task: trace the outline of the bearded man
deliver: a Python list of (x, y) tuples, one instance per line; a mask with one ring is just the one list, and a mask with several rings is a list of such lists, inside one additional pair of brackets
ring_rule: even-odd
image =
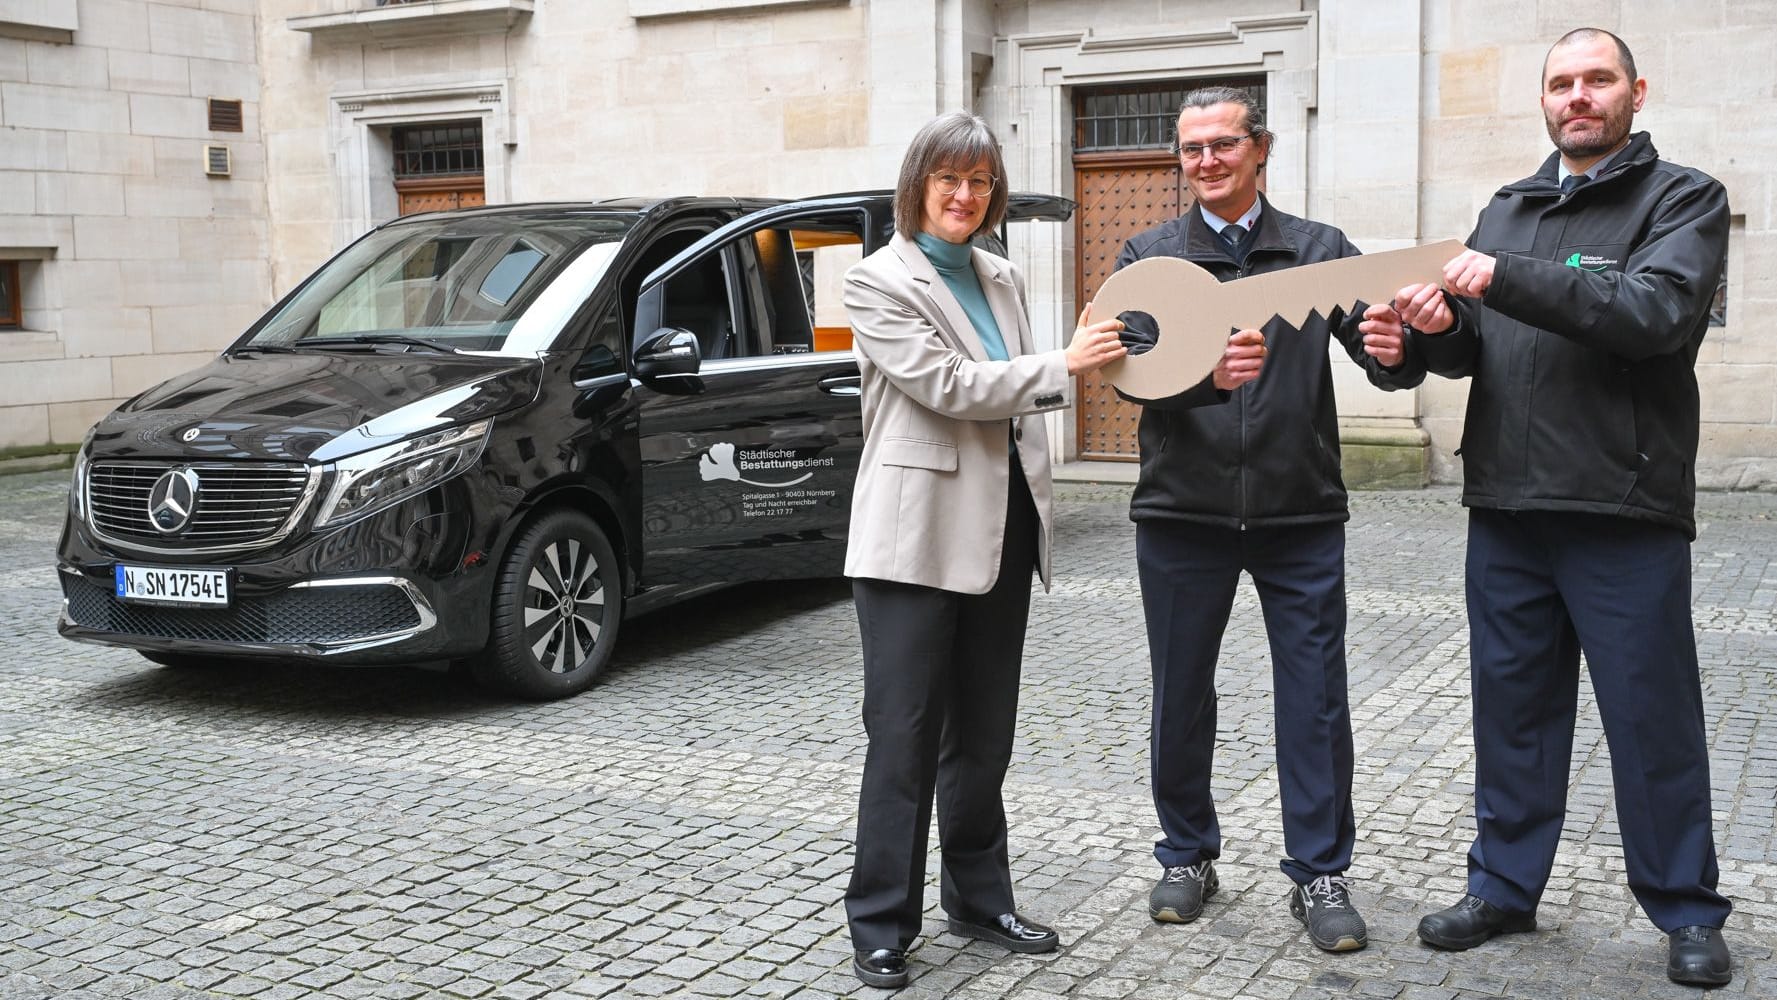
[(1501, 189), (1482, 212), (1466, 251), (1445, 268), (1446, 293), (1429, 284), (1404, 288), (1394, 302), (1430, 372), (1472, 379), (1463, 438), (1464, 505), (1471, 509), (1466, 568), (1476, 766), (1476, 835), (1468, 855), (1468, 892), (1455, 906), (1423, 917), (1417, 934), (1430, 945), (1460, 951), (1500, 934), (1535, 930), (1535, 909), (1550, 875), (1564, 819), (1582, 651), (1608, 742), (1629, 887), (1648, 918), (1668, 936), (1667, 974), (1674, 982), (1709, 986), (1731, 981), (1730, 953), (1720, 931), (1732, 906), (1717, 890), (1705, 715), (1690, 609), (1699, 395), (1694, 367), (1727, 249), (1730, 211), (1723, 185), (1702, 172), (1660, 159), (1647, 133), (1630, 133), (1648, 90), (1624, 41), (1607, 31), (1583, 27), (1560, 38), (1546, 56), (1540, 102), (1555, 151), (1534, 175)]

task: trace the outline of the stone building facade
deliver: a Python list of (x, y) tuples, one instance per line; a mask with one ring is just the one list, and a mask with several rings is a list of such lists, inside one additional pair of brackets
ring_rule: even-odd
[[(0, 0), (0, 258), (23, 262), (25, 329), (0, 333), (0, 445), (76, 440), (102, 408), (228, 342), (257, 311), (365, 228), (415, 206), (683, 193), (798, 195), (890, 186), (906, 139), (935, 112), (962, 107), (984, 114), (1003, 140), (1013, 187), (1068, 195), (1082, 204), (1071, 223), (1033, 223), (1011, 241), (1030, 282), (1039, 340), (1057, 346), (1123, 237), (1178, 211), (1179, 182), (1151, 120), (1184, 88), (1212, 80), (1256, 88), (1279, 138), (1265, 184), (1276, 204), (1340, 226), (1367, 251), (1465, 235), (1496, 187), (1532, 171), (1549, 150), (1537, 103), (1540, 60), (1553, 37), (1583, 23), (1615, 30), (1632, 45), (1651, 94), (1639, 121), (1669, 158), (1705, 169), (1727, 183), (1734, 215), (1723, 315), (1698, 359), (1705, 419), (1698, 479), (1714, 487), (1777, 486), (1777, 341), (1769, 315), (1777, 287), (1777, 2), (1766, 0), (796, 0)], [(1351, 478), (1388, 482), (1453, 481), (1467, 384), (1434, 379), (1415, 392), (1382, 394), (1341, 362), (1338, 386)], [(1086, 385), (1077, 411), (1053, 417), (1058, 459), (1112, 459), (1133, 450), (1133, 414)], [(209, 132), (202, 111), (212, 96), (242, 100), (243, 133)], [(227, 144), (234, 160), (228, 179), (191, 171), (206, 146)]]

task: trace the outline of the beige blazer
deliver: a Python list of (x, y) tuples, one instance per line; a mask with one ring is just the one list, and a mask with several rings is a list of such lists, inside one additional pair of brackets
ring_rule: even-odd
[(991, 361), (961, 306), (916, 243), (896, 233), (889, 243), (848, 270), (843, 291), (861, 374), (864, 447), (852, 504), (845, 575), (921, 585), (966, 594), (985, 594), (996, 582), (1004, 539), (1009, 480), (1009, 443), (1013, 438), (1041, 521), (1039, 569), (1046, 589), (1050, 580), (1051, 476), (1047, 435), (1040, 413), (1067, 406), (1073, 389), (1062, 350), (1034, 354), (1022, 277), (1011, 262), (977, 248), (972, 263), (1008, 348), (1009, 362)]

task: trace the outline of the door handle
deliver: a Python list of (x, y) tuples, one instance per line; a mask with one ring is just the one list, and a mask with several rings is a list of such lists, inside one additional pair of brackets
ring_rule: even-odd
[(850, 374), (824, 376), (818, 383), (819, 388), (824, 392), (834, 395), (854, 397), (861, 395), (861, 376), (855, 372)]

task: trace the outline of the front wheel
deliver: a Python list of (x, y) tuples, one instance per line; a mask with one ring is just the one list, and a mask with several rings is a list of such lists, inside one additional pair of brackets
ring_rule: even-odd
[(508, 552), (496, 577), (489, 645), (471, 666), (477, 681), (494, 689), (527, 698), (549, 699), (569, 696), (588, 689), (611, 658), (622, 618), (621, 570), (611, 545), (595, 521), (578, 511), (556, 510), (525, 526)]

